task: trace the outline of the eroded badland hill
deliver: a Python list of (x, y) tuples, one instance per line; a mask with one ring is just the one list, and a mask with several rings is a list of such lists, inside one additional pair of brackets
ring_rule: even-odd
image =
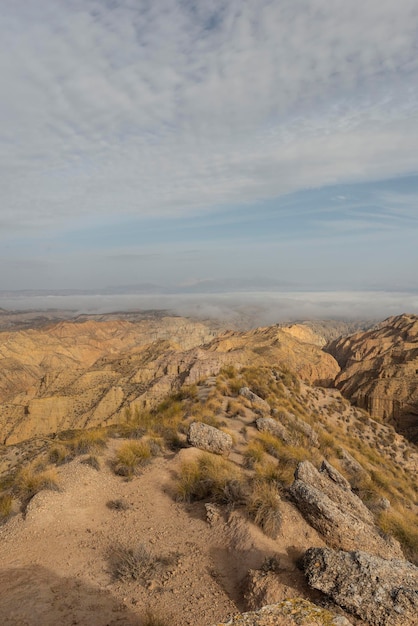
[[(336, 358), (322, 349), (329, 337), (318, 325), (273, 326), (244, 332), (222, 330), (219, 325), (166, 316), (141, 320), (114, 319), (67, 321), (0, 333), (0, 598), (0, 623), (11, 626), (64, 624), (161, 626), (230, 624), (267, 625), (401, 626), (418, 625), (418, 539), (417, 448), (390, 424), (394, 417), (371, 398), (380, 380), (395, 400), (397, 392), (408, 394), (410, 406), (415, 403), (418, 375), (413, 373), (418, 319), (410, 315), (391, 319), (372, 330), (335, 341), (329, 349)], [(372, 415), (342, 397), (339, 388), (357, 404), (373, 409)]]

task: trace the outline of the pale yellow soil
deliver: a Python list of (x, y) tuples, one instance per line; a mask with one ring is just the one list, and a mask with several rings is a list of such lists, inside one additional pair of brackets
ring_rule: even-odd
[[(172, 626), (190, 624), (201, 626), (221, 621), (243, 608), (240, 584), (249, 568), (260, 567), (266, 557), (276, 555), (283, 567), (283, 595), (310, 595), (300, 571), (295, 567), (295, 558), (310, 545), (323, 545), (322, 541), (289, 503), (283, 503), (283, 528), (277, 540), (269, 539), (237, 511), (222, 513), (220, 520), (211, 526), (207, 523), (204, 504), (185, 505), (174, 501), (172, 494), (173, 477), (180, 460), (198, 453), (193, 449), (184, 449), (175, 457), (156, 458), (139, 476), (128, 482), (112, 473), (108, 463), (120, 441), (112, 439), (97, 471), (77, 460), (59, 468), (60, 491), (44, 491), (35, 496), (29, 505), (26, 516), (18, 515), (0, 528), (0, 623), (6, 626), (36, 626), (84, 624), (93, 626), (141, 624), (148, 609)], [(119, 544), (132, 548), (143, 542), (157, 555), (176, 555), (174, 564), (147, 583), (115, 581), (109, 558), (111, 548)], [(122, 497), (131, 507), (125, 511), (110, 510), (105, 503)]]

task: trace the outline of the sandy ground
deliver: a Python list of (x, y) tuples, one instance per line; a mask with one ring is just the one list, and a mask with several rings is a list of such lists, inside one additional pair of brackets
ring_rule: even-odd
[[(167, 624), (203, 626), (221, 621), (243, 608), (240, 584), (248, 569), (260, 567), (266, 557), (277, 555), (285, 573), (284, 597), (309, 593), (301, 574), (294, 564), (296, 556), (309, 545), (323, 545), (322, 541), (290, 504), (283, 503), (283, 528), (277, 540), (269, 539), (237, 511), (222, 514), (219, 520), (211, 525), (207, 522), (205, 504), (184, 505), (174, 501), (171, 490), (176, 468), (181, 459), (197, 453), (195, 449), (184, 449), (176, 456), (155, 459), (139, 476), (130, 481), (114, 475), (108, 463), (120, 441), (111, 439), (98, 471), (76, 460), (60, 468), (60, 491), (44, 491), (36, 495), (30, 503), (25, 517), (18, 515), (0, 528), (0, 623), (9, 626), (61, 625), (90, 624), (94, 626), (143, 624), (147, 610), (164, 619)], [(134, 548), (145, 543), (157, 556), (172, 557), (172, 564), (145, 582), (116, 580), (110, 556), (116, 546)], [(126, 510), (112, 510), (105, 503), (122, 498), (130, 507)]]

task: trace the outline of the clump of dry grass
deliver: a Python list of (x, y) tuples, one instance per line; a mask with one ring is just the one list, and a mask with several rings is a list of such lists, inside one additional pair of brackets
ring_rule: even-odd
[(176, 487), (176, 498), (180, 501), (189, 502), (208, 498), (216, 502), (221, 503), (228, 504), (242, 500), (245, 483), (242, 472), (235, 465), (219, 456), (208, 453), (203, 453), (198, 459), (183, 463), (180, 469)]
[(107, 507), (112, 510), (121, 511), (125, 511), (131, 508), (131, 506), (125, 499), (121, 498), (114, 500), (109, 500), (106, 504)]
[(418, 528), (416, 522), (416, 513), (403, 507), (398, 506), (398, 510), (391, 509), (381, 512), (378, 518), (378, 524), (381, 530), (387, 534), (393, 535), (401, 544), (407, 558), (418, 566)]
[(122, 444), (116, 454), (113, 464), (114, 472), (119, 475), (127, 477), (132, 477), (137, 472), (139, 468), (147, 464), (152, 458), (153, 454), (149, 444), (147, 441), (137, 441), (133, 440)]
[(56, 472), (54, 468), (49, 468), (45, 469), (42, 465), (37, 465), (33, 463), (24, 467), (16, 474), (14, 482), (13, 490), (16, 496), (26, 505), (35, 494), (45, 489), (50, 489), (54, 490), (58, 489), (58, 480)]
[(253, 440), (248, 443), (243, 455), (244, 457), (244, 463), (246, 467), (250, 469), (254, 468), (255, 464), (259, 464), (262, 463), (265, 457), (265, 450), (261, 442), (256, 440)]
[(252, 519), (263, 531), (266, 535), (272, 538), (276, 538), (280, 530), (282, 522), (282, 518), (280, 504), (280, 497), (276, 486), (270, 482), (259, 480), (254, 480), (251, 486), (251, 490), (247, 498), (246, 505), (246, 509)]
[(94, 429), (84, 430), (75, 434), (74, 437), (66, 444), (77, 454), (83, 454), (100, 451), (106, 447), (107, 443), (107, 434), (104, 428), (98, 428)]
[(99, 452), (105, 448), (107, 444), (108, 432), (103, 428), (96, 428), (87, 430), (73, 431), (70, 433), (62, 433), (59, 441), (54, 443), (49, 450), (48, 457), (49, 461), (57, 465), (61, 465), (72, 460), (78, 455)]
[(90, 455), (81, 461), (82, 464), (88, 465), (97, 471), (101, 470), (99, 459), (94, 455)]
[(0, 523), (7, 520), (12, 514), (13, 508), (13, 498), (11, 494), (7, 493), (0, 495)]
[(177, 561), (179, 555), (172, 555), (165, 557), (159, 555), (155, 555), (145, 544), (142, 543), (133, 548), (129, 548), (122, 546), (115, 547), (111, 550), (110, 557), (111, 565), (115, 579), (125, 581), (136, 581), (144, 584), (162, 573)]

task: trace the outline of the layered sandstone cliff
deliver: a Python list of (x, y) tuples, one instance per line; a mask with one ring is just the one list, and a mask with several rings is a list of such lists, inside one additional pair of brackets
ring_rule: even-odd
[(355, 404), (368, 410), (372, 416), (393, 423), (399, 431), (406, 434), (414, 441), (418, 441), (418, 315), (402, 315), (389, 318), (371, 330), (355, 334), (332, 342), (327, 349), (337, 360), (341, 367), (341, 371), (337, 376), (335, 382), (338, 389)]

